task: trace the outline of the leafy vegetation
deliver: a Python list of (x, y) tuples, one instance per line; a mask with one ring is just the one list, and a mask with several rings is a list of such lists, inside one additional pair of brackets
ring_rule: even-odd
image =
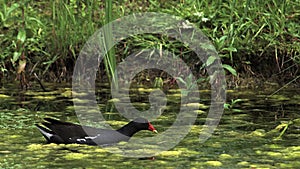
[[(284, 83), (292, 81), (299, 77), (300, 55), (300, 16), (300, 0), (290, 1), (271, 0), (263, 1), (254, 0), (232, 1), (226, 0), (204, 1), (196, 0), (174, 1), (170, 2), (153, 0), (149, 1), (133, 1), (125, 0), (112, 2), (110, 10), (111, 16), (106, 9), (107, 5), (103, 1), (55, 0), (50, 3), (46, 1), (14, 1), (2, 0), (0, 11), (0, 48), (1, 52), (0, 59), (0, 78), (11, 80), (17, 75), (25, 79), (30, 79), (34, 72), (48, 81), (69, 81), (71, 76), (75, 61), (86, 40), (99, 28), (105, 24), (105, 15), (107, 21), (138, 12), (162, 12), (182, 17), (197, 26), (210, 38), (218, 52), (228, 73), (235, 76), (241, 75), (260, 76), (267, 78), (271, 77)], [(170, 50), (183, 59), (191, 66), (196, 67), (197, 73), (203, 68), (203, 64), (195, 64), (191, 50), (183, 44), (169, 39), (162, 35), (147, 35), (134, 36), (119, 43), (114, 51), (109, 51), (109, 62), (105, 62), (107, 71), (111, 72), (115, 66), (111, 63), (119, 61), (135, 51), (147, 48), (161, 48)]]

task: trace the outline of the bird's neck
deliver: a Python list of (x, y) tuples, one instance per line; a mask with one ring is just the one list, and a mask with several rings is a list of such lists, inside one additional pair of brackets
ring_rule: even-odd
[(140, 130), (136, 128), (132, 123), (128, 123), (128, 124), (124, 126), (117, 130), (119, 132), (123, 134), (124, 135), (129, 136), (127, 137), (132, 137), (135, 133), (139, 131)]

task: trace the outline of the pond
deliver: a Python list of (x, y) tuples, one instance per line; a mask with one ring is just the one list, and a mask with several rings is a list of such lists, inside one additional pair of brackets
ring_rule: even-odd
[[(225, 110), (218, 126), (211, 137), (202, 144), (198, 139), (209, 109), (210, 95), (210, 90), (200, 90), (201, 100), (196, 120), (188, 134), (174, 147), (169, 150), (147, 158), (126, 157), (109, 151), (105, 147), (73, 144), (46, 144), (45, 140), (35, 126), (36, 123), (41, 123), (45, 117), (52, 117), (64, 121), (79, 123), (74, 110), (70, 85), (66, 84), (55, 85), (51, 84), (45, 84), (49, 92), (41, 92), (38, 86), (26, 91), (15, 90), (15, 84), (0, 89), (0, 168), (88, 168), (296, 168), (300, 166), (300, 94), (298, 89), (285, 89), (271, 96), (273, 90), (269, 89), (255, 90), (227, 90), (227, 99), (230, 107)], [(127, 123), (126, 118), (121, 116), (115, 108), (109, 95), (109, 88), (104, 85), (97, 88), (96, 94), (98, 105), (104, 118), (115, 129)], [(167, 93), (168, 103), (161, 116), (151, 122), (160, 133), (166, 131), (174, 122), (178, 108), (178, 90), (172, 90)], [(149, 90), (141, 87), (131, 89), (131, 101), (138, 110), (147, 110), (149, 106), (148, 96)], [(156, 134), (146, 131), (142, 131), (133, 136), (137, 138), (151, 137)]]

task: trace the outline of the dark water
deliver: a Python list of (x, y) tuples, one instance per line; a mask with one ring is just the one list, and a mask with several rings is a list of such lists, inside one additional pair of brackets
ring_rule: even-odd
[[(150, 159), (140, 159), (112, 153), (101, 147), (71, 144), (67, 145), (45, 144), (45, 140), (34, 126), (35, 123), (41, 122), (43, 117), (54, 117), (65, 121), (78, 122), (74, 111), (71, 93), (71, 86), (65, 84), (60, 86), (47, 84), (48, 92), (40, 92), (38, 88), (23, 92), (14, 89), (14, 85), (3, 88), (0, 91), (0, 168), (299, 168), (300, 164), (300, 94), (298, 89), (284, 90), (266, 99), (273, 90), (258, 90), (228, 91), (228, 103), (237, 99), (241, 99), (224, 112), (218, 127), (210, 138), (204, 143), (199, 143), (199, 136), (209, 110), (210, 90), (200, 90), (202, 102), (199, 109), (197, 119), (188, 135), (173, 148), (161, 153)], [(110, 98), (108, 89), (102, 86), (97, 93), (98, 105), (104, 117), (112, 127), (117, 128), (127, 123), (126, 119), (118, 114)], [(178, 111), (179, 91), (174, 90), (167, 93), (168, 102), (167, 107), (159, 118), (151, 122), (160, 133), (167, 130), (172, 124)], [(138, 110), (147, 110), (149, 106), (147, 94), (150, 93), (148, 89), (135, 88), (131, 93), (132, 101)], [(154, 133), (143, 131), (134, 136), (139, 138), (152, 137)]]

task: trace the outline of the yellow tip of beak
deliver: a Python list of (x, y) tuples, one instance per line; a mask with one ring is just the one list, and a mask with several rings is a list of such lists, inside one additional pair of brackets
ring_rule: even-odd
[(158, 131), (157, 130), (153, 130), (154, 133), (158, 134)]

